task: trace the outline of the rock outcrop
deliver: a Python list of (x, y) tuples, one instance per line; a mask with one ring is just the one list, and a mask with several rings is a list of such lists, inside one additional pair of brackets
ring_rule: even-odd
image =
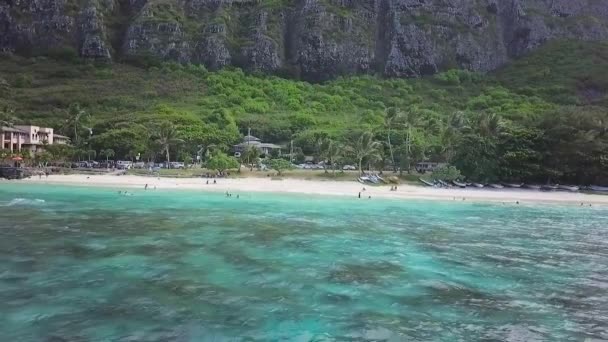
[(201, 63), (214, 70), (231, 64), (255, 72), (287, 74), (309, 80), (320, 81), (346, 74), (377, 73), (395, 77), (416, 77), (455, 67), (484, 72), (495, 69), (511, 59), (522, 55), (553, 39), (608, 40), (608, 2), (593, 0), (295, 0), (276, 1), (234, 0), (0, 0), (0, 51), (32, 55), (59, 48), (73, 49), (83, 58), (107, 61), (143, 57), (187, 63)]

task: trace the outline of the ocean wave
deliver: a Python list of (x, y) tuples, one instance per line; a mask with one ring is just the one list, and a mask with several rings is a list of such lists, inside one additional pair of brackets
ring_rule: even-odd
[(46, 203), (46, 201), (42, 199), (33, 199), (19, 198), (15, 198), (13, 199), (7, 203), (0, 205), (1, 206), (9, 207), (14, 206), (37, 206), (42, 205)]

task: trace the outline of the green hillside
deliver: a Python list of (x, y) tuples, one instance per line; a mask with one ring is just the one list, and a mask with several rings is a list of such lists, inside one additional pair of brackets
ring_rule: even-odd
[[(588, 116), (592, 126), (607, 122), (608, 91), (608, 44), (572, 42), (561, 42), (548, 45), (490, 75), (453, 70), (424, 79), (388, 79), (372, 76), (347, 77), (321, 84), (313, 84), (270, 76), (246, 74), (236, 68), (211, 73), (200, 66), (167, 63), (152, 65), (146, 69), (123, 64), (107, 65), (81, 64), (68, 53), (29, 59), (5, 56), (0, 61), (1, 106), (12, 109), (17, 120), (61, 128), (65, 134), (70, 135), (68, 107), (78, 103), (89, 115), (94, 134), (90, 143), (96, 149), (111, 147), (125, 155), (130, 149), (145, 149), (145, 127), (167, 121), (173, 122), (186, 142), (181, 150), (192, 150), (197, 145), (219, 145), (225, 148), (238, 141), (238, 135), (251, 127), (255, 135), (270, 142), (283, 143), (292, 139), (308, 154), (314, 152), (316, 138), (329, 137), (339, 141), (347, 141), (362, 131), (372, 131), (380, 140), (384, 135), (387, 108), (395, 108), (416, 118), (412, 124), (422, 151), (415, 157), (409, 149), (408, 164), (419, 159), (451, 159), (444, 139), (455, 113), (459, 113), (471, 124), (495, 114), (503, 126), (515, 131), (521, 128), (540, 130), (543, 134), (553, 128), (546, 126), (579, 116), (578, 123)], [(553, 173), (582, 181), (598, 175), (589, 176), (587, 171), (564, 169), (553, 164), (550, 171), (544, 169), (527, 176), (541, 178)], [(603, 161), (598, 155), (584, 162), (593, 164), (593, 168), (601, 168)], [(117, 147), (117, 137), (123, 138), (128, 135), (132, 141)], [(474, 176), (489, 178), (498, 177), (497, 170)], [(512, 175), (512, 179), (526, 176)]]

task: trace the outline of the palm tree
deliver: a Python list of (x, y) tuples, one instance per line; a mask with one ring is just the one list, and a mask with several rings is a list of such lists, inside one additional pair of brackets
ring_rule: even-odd
[(412, 129), (418, 124), (419, 120), (419, 116), (417, 110), (412, 108), (403, 114), (403, 126), (407, 129), (406, 142), (407, 149), (408, 153), (411, 153), (412, 133)]
[(453, 112), (448, 118), (447, 123), (443, 130), (441, 134), (442, 151), (445, 155), (446, 161), (449, 162), (452, 160), (454, 152), (453, 147), (460, 133), (465, 130), (469, 129), (467, 120), (463, 112)]
[(93, 159), (95, 159), (97, 155), (97, 152), (96, 151), (91, 149), (86, 152), (88, 157), (88, 160), (92, 160), (91, 157), (91, 155)]
[(483, 137), (493, 137), (497, 135), (503, 131), (504, 125), (502, 119), (497, 114), (484, 112), (478, 118), (477, 123), (477, 127), (479, 134)]
[(241, 155), (241, 160), (244, 160), (250, 167), (250, 171), (254, 171), (253, 170), (254, 161), (257, 161), (260, 156), (260, 152), (258, 148), (254, 146), (251, 145), (246, 147), (246, 148)]
[(169, 168), (170, 158), (170, 148), (178, 144), (183, 143), (183, 140), (178, 138), (178, 133), (176, 129), (172, 123), (168, 122), (163, 122), (158, 128), (156, 135), (157, 138), (156, 141), (161, 148), (161, 151), (164, 151), (165, 153), (167, 164), (167, 168)]
[(387, 131), (387, 144), (389, 148), (390, 156), (393, 167), (394, 172), (396, 172), (396, 165), (394, 155), (393, 147), (391, 141), (391, 136), (393, 125), (401, 118), (402, 114), (397, 108), (391, 107), (386, 110), (385, 112), (384, 125)]
[(106, 166), (110, 165), (109, 164), (109, 158), (114, 157), (115, 155), (115, 151), (112, 149), (106, 149), (101, 151), (100, 150), (100, 155), (105, 156), (106, 158)]
[[(417, 108), (413, 107), (402, 113), (400, 117), (399, 126), (404, 127), (406, 135), (405, 146), (399, 148), (401, 155), (405, 155), (408, 162), (407, 164), (408, 172), (412, 171), (411, 170), (411, 163), (410, 163), (412, 151), (412, 141), (413, 131), (420, 122), (420, 116)], [(400, 165), (400, 171), (402, 174), (402, 169)]]
[(340, 144), (335, 141), (331, 139), (323, 139), (320, 145), (321, 157), (331, 165), (332, 169), (332, 173), (335, 174), (335, 167), (339, 160), (342, 156), (343, 148)]
[[(69, 107), (68, 112), (68, 118), (66, 124), (67, 127), (71, 127), (73, 130), (73, 134), (74, 142), (77, 146), (79, 142), (79, 137), (78, 132), (87, 127), (82, 126), (84, 121), (89, 118), (88, 114), (82, 109), (79, 104), (74, 104)], [(89, 131), (91, 131), (89, 127)]]
[(355, 141), (354, 145), (349, 148), (350, 151), (357, 161), (358, 165), (359, 173), (361, 175), (363, 174), (362, 165), (364, 159), (376, 157), (380, 154), (380, 149), (381, 143), (374, 140), (374, 135), (370, 132), (365, 132)]

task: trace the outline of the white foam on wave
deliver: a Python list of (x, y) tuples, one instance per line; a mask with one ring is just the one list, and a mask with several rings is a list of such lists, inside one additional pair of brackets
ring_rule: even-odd
[(43, 205), (46, 201), (42, 199), (33, 199), (19, 198), (15, 198), (13, 199), (7, 203), (2, 205), (3, 206), (7, 207), (14, 206), (32, 206)]

